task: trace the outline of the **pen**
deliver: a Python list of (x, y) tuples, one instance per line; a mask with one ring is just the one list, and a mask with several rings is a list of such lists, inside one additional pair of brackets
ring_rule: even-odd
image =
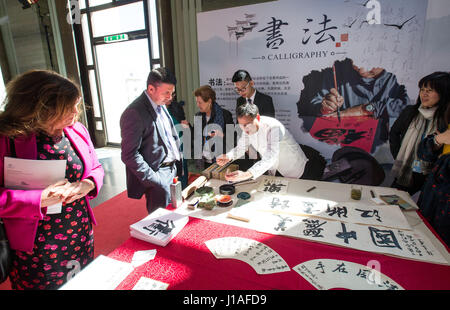
[(372, 190), (370, 190), (370, 193), (373, 199), (374, 198), (376, 197), (374, 191)]
[(311, 192), (313, 190), (317, 188), (314, 186), (312, 187), (311, 188), (307, 190), (307, 192)]

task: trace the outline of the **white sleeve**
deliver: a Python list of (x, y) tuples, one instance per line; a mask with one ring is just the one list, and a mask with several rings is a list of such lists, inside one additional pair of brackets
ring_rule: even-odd
[(248, 171), (252, 173), (254, 179), (255, 179), (262, 175), (267, 171), (276, 168), (275, 166), (277, 165), (280, 153), (280, 142), (282, 138), (282, 134), (280, 128), (281, 127), (273, 127), (268, 130), (266, 138), (267, 140), (267, 147), (264, 152), (260, 152), (261, 156), (261, 160), (254, 164)]
[(249, 141), (248, 137), (249, 136), (244, 133), (243, 132), (241, 136), (238, 140), (236, 147), (230, 150), (226, 155), (230, 160), (231, 161), (238, 159), (244, 156), (249, 147)]

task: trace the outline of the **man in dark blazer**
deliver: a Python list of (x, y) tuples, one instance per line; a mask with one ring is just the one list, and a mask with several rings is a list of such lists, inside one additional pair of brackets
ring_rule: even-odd
[(148, 77), (146, 90), (126, 108), (121, 117), (120, 121), (122, 141), (121, 146), (121, 157), (126, 167), (128, 198), (140, 199), (145, 193), (148, 213), (152, 212), (158, 208), (164, 208), (170, 203), (170, 185), (176, 175), (176, 163), (183, 160), (180, 150), (180, 142), (172, 120), (165, 106), (171, 100), (174, 93), (176, 82), (175, 76), (166, 68), (158, 68), (151, 71)]
[(254, 82), (248, 72), (244, 70), (239, 70), (234, 73), (232, 80), (236, 91), (240, 96), (237, 100), (236, 108), (240, 105), (248, 102), (254, 104), (258, 107), (261, 116), (267, 116), (275, 118), (275, 112), (272, 98), (269, 96), (258, 91), (254, 87)]

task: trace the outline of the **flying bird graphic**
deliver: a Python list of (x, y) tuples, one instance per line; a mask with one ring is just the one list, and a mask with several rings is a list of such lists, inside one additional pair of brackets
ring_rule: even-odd
[[(358, 5), (366, 7), (368, 2), (371, 0), (367, 0), (364, 4), (360, 3), (356, 3), (356, 5)], [(348, 2), (350, 1), (345, 1)]]
[(370, 23), (366, 20), (362, 21), (359, 28), (360, 28), (364, 25), (362, 24), (368, 23), (366, 24)]
[(354, 21), (349, 24), (351, 25), (344, 24), (345, 27), (351, 28), (353, 25), (357, 20), (356, 18)]
[(404, 25), (416, 17), (416, 15), (414, 15), (414, 16), (410, 18), (401, 24), (400, 25), (392, 24), (383, 24), (386, 26), (390, 26), (398, 28), (400, 30), (402, 29)]

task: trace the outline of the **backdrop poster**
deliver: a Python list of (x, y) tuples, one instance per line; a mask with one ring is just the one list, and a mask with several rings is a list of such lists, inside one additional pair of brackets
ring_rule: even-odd
[[(201, 85), (209, 84), (217, 92), (217, 102), (234, 114), (237, 96), (230, 78), (237, 69), (246, 69), (250, 73), (258, 90), (271, 96), (274, 101), (276, 116), (290, 131), (299, 143), (311, 146), (320, 152), (326, 159), (330, 159), (335, 151), (345, 146), (353, 146), (366, 151), (373, 155), (380, 164), (392, 163), (388, 142), (389, 128), (406, 105), (415, 103), (418, 93), (417, 84), (421, 77), (419, 68), (428, 0), (380, 0), (376, 1), (340, 0), (280, 0), (267, 3), (199, 13), (197, 17), (198, 29), (200, 76)], [(344, 102), (338, 113), (326, 113), (322, 109), (322, 100), (334, 87), (343, 98)]]

